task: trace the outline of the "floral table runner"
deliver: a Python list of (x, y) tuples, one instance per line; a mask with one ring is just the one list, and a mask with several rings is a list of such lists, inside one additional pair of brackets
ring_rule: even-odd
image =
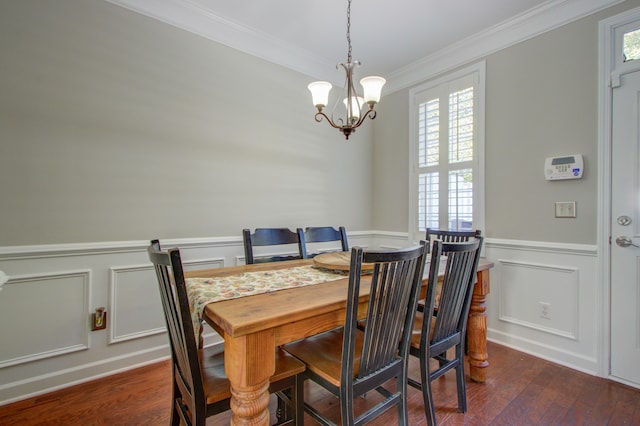
[(290, 268), (251, 272), (245, 272), (237, 275), (233, 275), (209, 278), (186, 278), (186, 284), (194, 330), (196, 334), (196, 342), (200, 342), (200, 334), (202, 330), (203, 312), (206, 305), (214, 302), (253, 295), (286, 289), (317, 284), (341, 279), (347, 277), (349, 272), (334, 271), (315, 267), (311, 265), (307, 265)]

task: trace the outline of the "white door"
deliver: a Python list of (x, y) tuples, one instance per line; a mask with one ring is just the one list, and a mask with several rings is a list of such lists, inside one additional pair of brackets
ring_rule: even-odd
[(611, 375), (631, 384), (640, 385), (640, 247), (640, 179), (640, 71), (621, 75), (620, 85), (612, 90), (612, 134), (611, 193), (612, 199), (611, 222)]

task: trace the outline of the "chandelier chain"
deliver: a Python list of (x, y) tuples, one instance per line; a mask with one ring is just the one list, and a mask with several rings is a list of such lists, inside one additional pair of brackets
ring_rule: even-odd
[(352, 62), (352, 49), (350, 33), (351, 17), (351, 0), (348, 1), (347, 16), (347, 33), (346, 33), (348, 44), (348, 55), (347, 62), (350, 63)]

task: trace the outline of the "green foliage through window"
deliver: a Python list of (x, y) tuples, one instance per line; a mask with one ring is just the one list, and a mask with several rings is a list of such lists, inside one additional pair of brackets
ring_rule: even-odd
[(640, 59), (640, 29), (624, 34), (623, 39), (623, 61), (626, 62)]

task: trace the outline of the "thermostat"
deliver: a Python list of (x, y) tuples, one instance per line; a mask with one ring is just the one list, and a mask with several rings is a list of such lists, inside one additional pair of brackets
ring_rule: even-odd
[(575, 155), (556, 157), (550, 157), (546, 159), (544, 168), (546, 180), (554, 180), (577, 179), (582, 178), (584, 167), (583, 162), (583, 158), (581, 154), (575, 154)]

